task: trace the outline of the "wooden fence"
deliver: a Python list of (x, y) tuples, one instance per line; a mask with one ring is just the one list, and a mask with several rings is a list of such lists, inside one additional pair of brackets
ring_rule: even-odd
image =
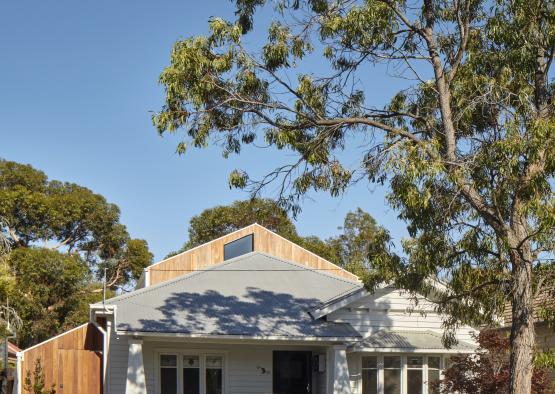
[(22, 352), (23, 357), (20, 362), (21, 371), (20, 394), (26, 394), (25, 385), (25, 378), (30, 371), (32, 379), (36, 361), (40, 359), (47, 389), (54, 386), (57, 394), (102, 394), (102, 359), (103, 337), (101, 332), (91, 323), (87, 323), (32, 347)]

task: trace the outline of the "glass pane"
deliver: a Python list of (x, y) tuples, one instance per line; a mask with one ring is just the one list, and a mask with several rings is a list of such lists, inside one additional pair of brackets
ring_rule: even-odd
[(400, 363), (401, 359), (400, 356), (385, 356), (384, 359), (384, 368), (400, 368)]
[(161, 394), (177, 394), (177, 368), (160, 368), (160, 374)]
[(224, 260), (226, 260), (248, 253), (253, 251), (253, 235), (251, 234), (236, 240), (228, 243), (224, 245)]
[(199, 368), (200, 365), (198, 356), (184, 356), (183, 359), (183, 367), (186, 368)]
[(177, 356), (175, 355), (161, 355), (160, 358), (160, 366), (163, 367), (176, 367), (177, 365)]
[(367, 369), (362, 371), (362, 394), (377, 394), (377, 379), (378, 371), (376, 370)]
[[(384, 394), (401, 394), (401, 369), (384, 369)], [(385, 362), (385, 357), (384, 360)]]
[(434, 394), (439, 393), (439, 388), (434, 383), (440, 380), (439, 370), (428, 370), (428, 379), (429, 393)]
[(200, 368), (183, 368), (183, 394), (200, 394)]
[(432, 356), (428, 357), (428, 368), (435, 369), (440, 369), (440, 357), (430, 357)]
[(223, 372), (221, 368), (216, 369), (214, 368), (206, 368), (206, 394), (222, 394), (223, 390)]
[(422, 394), (423, 390), (423, 382), (422, 378), (423, 370), (407, 370), (407, 384), (408, 394)]
[(407, 359), (407, 367), (410, 368), (422, 368), (423, 364), (423, 357), (415, 356), (408, 356)]
[(368, 356), (370, 357), (363, 357), (362, 360), (362, 367), (363, 369), (370, 368), (377, 368), (377, 357), (373, 356)]
[(222, 357), (214, 356), (207, 356), (206, 359), (206, 368), (222, 368), (223, 364), (223, 362)]

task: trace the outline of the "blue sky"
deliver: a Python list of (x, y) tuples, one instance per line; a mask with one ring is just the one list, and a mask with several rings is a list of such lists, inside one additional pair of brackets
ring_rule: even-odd
[[(228, 190), (227, 175), (234, 168), (262, 170), (292, 159), (287, 153), (252, 149), (225, 160), (218, 149), (189, 150), (184, 158), (174, 154), (178, 137), (158, 136), (151, 122), (151, 113), (162, 106), (163, 91), (157, 82), (158, 75), (167, 64), (171, 47), (177, 39), (205, 33), (209, 16), (232, 17), (232, 4), (226, 0), (206, 0), (199, 2), (180, 0), (104, 0), (86, 1), (64, 0), (37, 1), (20, 0), (2, 2), (0, 8), (0, 157), (32, 165), (44, 171), (52, 178), (82, 184), (103, 195), (122, 209), (122, 219), (132, 236), (147, 239), (157, 259), (180, 247), (185, 240), (189, 218), (206, 208), (248, 197), (242, 191)], [(296, 223), (300, 234), (327, 237), (336, 234), (347, 211), (360, 207), (371, 213), (379, 222), (391, 231), (397, 245), (406, 232), (405, 225), (396, 219), (397, 214), (386, 205), (384, 190), (363, 182), (352, 188), (343, 197), (334, 199), (324, 194), (314, 194), (305, 203)], [(394, 89), (380, 73), (369, 72), (364, 83), (368, 94), (376, 102), (383, 102)]]

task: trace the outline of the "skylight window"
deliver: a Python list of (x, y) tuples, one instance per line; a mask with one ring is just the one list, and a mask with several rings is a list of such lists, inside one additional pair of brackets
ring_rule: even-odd
[(255, 235), (251, 234), (244, 237), (238, 239), (234, 241), (228, 243), (224, 245), (224, 261), (236, 257), (240, 256), (244, 254), (252, 252), (254, 249), (254, 236)]

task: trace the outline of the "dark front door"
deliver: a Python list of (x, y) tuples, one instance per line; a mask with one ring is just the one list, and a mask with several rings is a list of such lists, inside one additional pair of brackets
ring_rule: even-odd
[(311, 352), (291, 351), (273, 351), (273, 394), (312, 394), (311, 369)]

